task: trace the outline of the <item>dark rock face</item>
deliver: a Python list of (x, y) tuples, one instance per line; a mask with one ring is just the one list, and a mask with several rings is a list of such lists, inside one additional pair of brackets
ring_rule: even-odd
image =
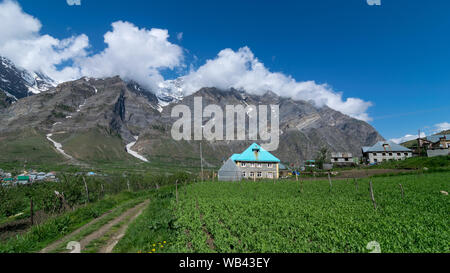
[(8, 107), (15, 101), (14, 99), (7, 96), (5, 92), (0, 89), (0, 110)]
[[(357, 120), (327, 107), (317, 107), (307, 101), (295, 101), (289, 98), (279, 97), (271, 91), (262, 96), (253, 95), (233, 89), (226, 91), (213, 88), (203, 88), (194, 94), (185, 97), (181, 103), (188, 106), (193, 113), (193, 105), (194, 97), (199, 96), (203, 98), (203, 108), (212, 103), (218, 105), (223, 109), (225, 118), (225, 105), (268, 105), (275, 104), (279, 105), (280, 115), (280, 141), (279, 148), (272, 153), (284, 162), (300, 164), (309, 159), (314, 159), (320, 148), (327, 147), (330, 152), (335, 151), (351, 152), (356, 156), (361, 156), (361, 146), (372, 145), (383, 138), (374, 128), (364, 121)], [(208, 142), (204, 141), (204, 152), (211, 161), (226, 159), (234, 153), (240, 153), (254, 141), (218, 141)], [(148, 130), (145, 137), (140, 139), (138, 143), (148, 154), (159, 153), (158, 146), (152, 146), (150, 141), (146, 143), (145, 139), (157, 139), (162, 137), (160, 131)], [(190, 148), (193, 154), (198, 154), (199, 141), (188, 141), (183, 144), (183, 149), (174, 149), (173, 154)], [(162, 111), (162, 124), (171, 124), (175, 121), (170, 118), (171, 110), (175, 104), (171, 104)], [(166, 136), (165, 139), (175, 147), (179, 144), (171, 142), (170, 138)], [(170, 133), (170, 127), (166, 127), (166, 134)], [(180, 158), (183, 154), (178, 154)], [(224, 132), (226, 128), (224, 123)]]
[[(157, 97), (134, 83), (126, 83), (118, 77), (102, 79), (91, 79), (85, 78), (75, 81), (64, 83), (44, 93), (22, 99), (0, 111), (0, 135), (33, 127), (44, 134), (63, 132), (83, 132), (96, 128), (102, 128), (110, 134), (120, 135), (124, 145), (133, 141), (135, 135), (140, 137), (134, 148), (151, 160), (152, 157), (165, 157), (169, 160), (177, 160), (188, 162), (199, 155), (199, 141), (174, 141), (171, 136), (171, 128), (174, 121), (171, 117), (172, 108), (178, 103), (186, 105), (193, 111), (194, 97), (199, 96), (203, 97), (203, 105), (217, 104), (225, 111), (225, 105), (263, 105), (278, 104), (280, 111), (280, 144), (278, 149), (272, 153), (286, 163), (300, 163), (305, 160), (314, 158), (318, 150), (323, 146), (328, 147), (330, 151), (347, 151), (359, 156), (361, 147), (371, 145), (383, 139), (374, 128), (365, 122), (357, 120), (326, 107), (319, 108), (306, 101), (295, 101), (289, 98), (280, 97), (273, 93), (269, 92), (263, 96), (257, 96), (233, 89), (229, 90), (221, 90), (214, 88), (204, 88), (193, 94), (184, 98), (181, 102), (173, 103), (163, 108), (159, 105)], [(206, 165), (218, 165), (234, 153), (240, 153), (254, 141), (202, 141)]]

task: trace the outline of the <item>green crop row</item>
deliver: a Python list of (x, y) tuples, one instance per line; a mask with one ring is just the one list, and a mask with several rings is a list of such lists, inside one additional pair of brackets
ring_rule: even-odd
[[(331, 188), (328, 181), (302, 181), (302, 192), (299, 182), (247, 182), (233, 183), (211, 182), (193, 184), (180, 191), (179, 203), (171, 202), (176, 220), (176, 241), (172, 250), (178, 252), (264, 252), (268, 253), (339, 252), (353, 252), (360, 253), (369, 252), (366, 245), (374, 240), (380, 244), (382, 252), (450, 252), (450, 203), (449, 196), (440, 192), (450, 190), (450, 172), (444, 172), (420, 175), (409, 175), (372, 178), (374, 196), (377, 208), (375, 209), (369, 191), (369, 179), (343, 181), (333, 181)], [(403, 188), (403, 198), (399, 183)]]

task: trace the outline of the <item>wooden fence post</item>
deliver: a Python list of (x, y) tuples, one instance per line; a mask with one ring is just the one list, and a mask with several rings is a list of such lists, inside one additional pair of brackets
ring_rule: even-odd
[(34, 224), (34, 210), (33, 203), (33, 199), (31, 196), (30, 201), (30, 214), (31, 226), (35, 225)]
[(83, 175), (83, 179), (85, 187), (87, 198), (87, 203), (88, 203), (90, 202), (89, 195), (88, 185), (87, 184), (84, 176)]
[(178, 205), (178, 180), (176, 180), (176, 202)]
[(404, 190), (402, 184), (399, 184), (399, 185), (401, 189), (401, 194), (403, 200), (404, 197)]
[(370, 186), (370, 193), (371, 197), (374, 207), (375, 211), (377, 208), (376, 202), (375, 200), (373, 190), (372, 180), (371, 179), (369, 184)]
[(330, 172), (328, 172), (328, 178), (330, 186), (330, 193), (332, 189), (332, 183), (330, 175)]
[(355, 188), (357, 192), (358, 190), (358, 182), (356, 178), (354, 180), (355, 184)]
[(128, 178), (127, 181), (127, 185), (128, 191), (131, 191), (130, 187), (130, 183)]

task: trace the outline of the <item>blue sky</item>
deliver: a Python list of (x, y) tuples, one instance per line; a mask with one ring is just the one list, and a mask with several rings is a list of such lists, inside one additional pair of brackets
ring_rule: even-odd
[[(449, 41), (450, 19), (450, 1), (381, 0), (381, 6), (368, 6), (365, 0), (324, 0), (294, 1), (236, 0), (220, 1), (202, 0), (180, 1), (171, 0), (157, 1), (81, 0), (81, 6), (69, 6), (65, 0), (50, 0), (46, 1), (22, 0), (20, 4), (24, 12), (38, 18), (42, 25), (40, 34), (48, 34), (58, 39), (84, 34), (89, 37), (89, 52), (94, 53), (103, 51), (106, 46), (103, 35), (112, 29), (111, 23), (120, 20), (129, 22), (140, 28), (167, 29), (170, 36), (167, 40), (183, 49), (183, 68), (165, 69), (161, 73), (166, 79), (187, 73), (191, 66), (195, 69), (203, 65), (207, 60), (214, 59), (221, 50), (229, 48), (235, 51), (247, 46), (255, 56), (268, 70), (290, 75), (298, 82), (313, 80), (318, 84), (328, 84), (334, 92), (343, 92), (343, 98), (355, 97), (373, 104), (367, 111), (371, 119), (370, 123), (387, 139), (401, 137), (407, 134), (416, 134), (419, 128), (429, 134), (435, 130), (435, 125), (450, 122), (450, 71), (448, 67), (450, 59)], [(181, 33), (182, 39), (176, 37)]]

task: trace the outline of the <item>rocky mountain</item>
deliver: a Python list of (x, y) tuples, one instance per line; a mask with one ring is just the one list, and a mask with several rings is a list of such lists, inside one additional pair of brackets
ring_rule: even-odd
[(24, 69), (18, 67), (12, 62), (8, 59), (4, 57), (0, 56), (0, 92), (6, 95), (10, 100), (15, 101), (21, 98), (27, 97), (27, 96), (40, 93), (49, 89), (56, 86), (56, 82), (47, 76), (43, 73), (39, 72), (31, 72)]
[[(156, 96), (135, 83), (125, 82), (118, 77), (102, 79), (94, 79), (86, 78), (61, 84), (42, 93), (20, 99), (9, 107), (0, 109), (0, 141), (12, 152), (0, 154), (0, 160), (11, 159), (11, 155), (16, 156), (21, 153), (13, 149), (14, 145), (4, 143), (26, 143), (30, 149), (17, 160), (22, 160), (35, 153), (43, 153), (51, 150), (58, 155), (59, 159), (85, 161), (131, 160), (140, 161), (129, 154), (131, 149), (151, 162), (176, 162), (180, 164), (198, 164), (199, 141), (174, 141), (171, 136), (172, 123), (177, 119), (171, 118), (171, 111), (174, 106), (181, 103), (192, 108), (195, 96), (202, 96), (204, 105), (217, 104), (224, 109), (224, 105), (261, 105), (278, 104), (280, 109), (280, 128), (281, 132), (279, 149), (272, 152), (285, 163), (300, 163), (315, 156), (319, 148), (326, 146), (332, 151), (349, 151), (356, 155), (360, 154), (360, 147), (371, 145), (383, 139), (374, 128), (365, 122), (350, 117), (327, 107), (318, 108), (309, 102), (280, 97), (270, 92), (262, 96), (251, 95), (243, 91), (233, 90), (221, 90), (214, 88), (204, 88), (193, 94), (185, 97), (175, 96), (171, 90), (167, 90), (167, 101), (161, 103), (161, 93)], [(239, 153), (253, 141), (203, 141), (203, 150), (206, 165), (216, 166), (233, 153)], [(41, 142), (47, 146), (39, 146)], [(29, 141), (31, 135), (33, 142)]]

